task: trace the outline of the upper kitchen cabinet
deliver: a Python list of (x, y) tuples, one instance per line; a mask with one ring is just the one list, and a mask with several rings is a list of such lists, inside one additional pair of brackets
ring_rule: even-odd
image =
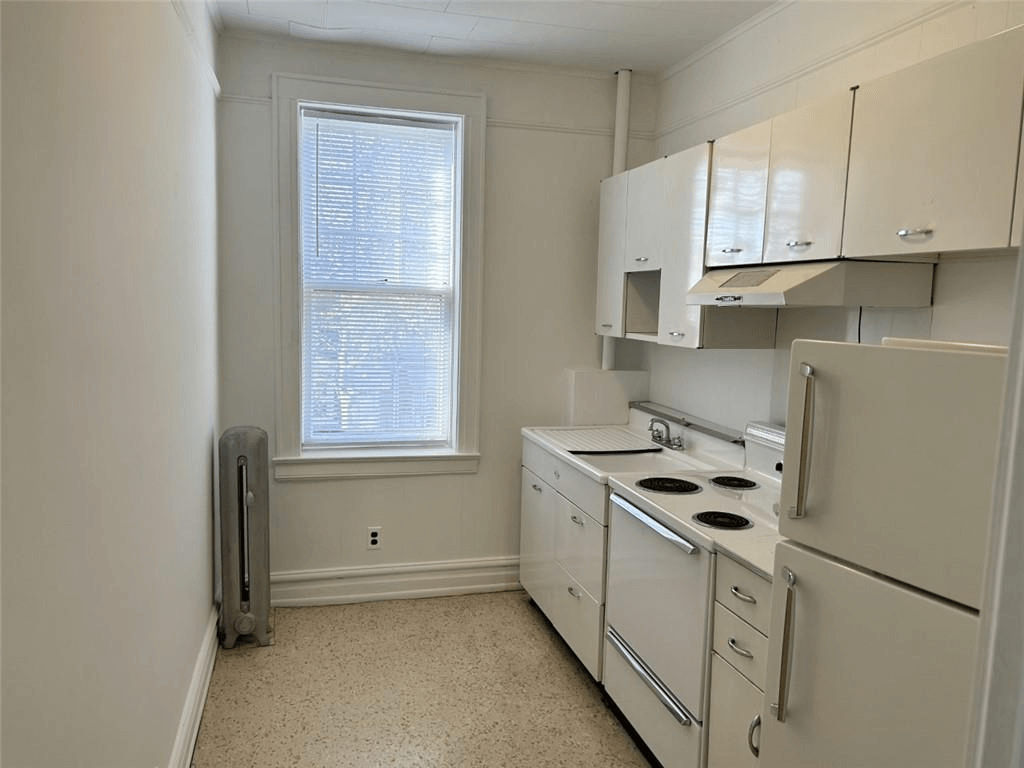
[(710, 191), (705, 263), (709, 267), (760, 263), (762, 259), (769, 157), (772, 131), (772, 121), (766, 121), (721, 138), (715, 142)]
[(721, 309), (687, 304), (685, 299), (688, 289), (702, 278), (709, 169), (713, 146), (708, 143), (673, 154), (660, 162), (663, 169), (662, 195), (663, 215), (653, 224), (661, 229), (661, 236), (668, 245), (662, 263), (659, 296), (657, 343), (688, 348), (769, 348), (774, 345), (776, 314), (774, 310), (760, 309), (738, 311), (734, 308)]
[(600, 207), (596, 310), (596, 334), (622, 337), (624, 333), (625, 258), (626, 240), (626, 207), (629, 176), (625, 172), (602, 180), (600, 188)]
[(774, 118), (772, 122), (763, 259), (764, 263), (837, 259), (841, 249), (843, 214), (853, 101), (853, 91), (845, 91)]
[(676, 206), (672, 199), (676, 182), (674, 171), (668, 158), (663, 157), (628, 171), (628, 192), (626, 206), (626, 224), (624, 268), (626, 272), (656, 270), (662, 267), (666, 250), (675, 246), (668, 234), (673, 226), (673, 218), (677, 215)]
[(1015, 30), (951, 52), (863, 85), (857, 91), (852, 133), (843, 250), (846, 257), (925, 255), (947, 252), (1006, 248), (1009, 244), (1024, 87), (1024, 30)]

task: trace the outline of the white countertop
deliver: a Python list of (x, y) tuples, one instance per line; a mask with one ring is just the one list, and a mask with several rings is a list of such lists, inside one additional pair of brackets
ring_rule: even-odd
[[(759, 504), (746, 504), (741, 494), (710, 490), (698, 495), (696, 505), (693, 498), (661, 495), (639, 490), (635, 486), (636, 480), (654, 475), (689, 475), (716, 470), (735, 470), (742, 467), (742, 448), (710, 444), (705, 437), (685, 441), (692, 449), (680, 451), (662, 448), (648, 439), (646, 434), (624, 425), (582, 427), (530, 427), (522, 429), (523, 438), (535, 443), (596, 481), (603, 483), (680, 535), (712, 551), (724, 553), (745, 564), (765, 578), (772, 579), (775, 546), (781, 539), (774, 514), (766, 513), (764, 499), (759, 497)], [(752, 528), (737, 530), (713, 529), (694, 523), (690, 518), (691, 513), (703, 504), (724, 511), (734, 511), (747, 517), (755, 524)], [(573, 453), (589, 446), (600, 446), (602, 450), (638, 451), (630, 453)], [(770, 498), (771, 483), (763, 493)]]

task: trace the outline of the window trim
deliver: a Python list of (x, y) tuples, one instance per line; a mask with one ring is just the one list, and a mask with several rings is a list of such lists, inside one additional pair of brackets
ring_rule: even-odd
[[(281, 300), (277, 303), (276, 440), (273, 463), (276, 480), (468, 473), (478, 470), (481, 352), (485, 96), (478, 94), (377, 83), (274, 73), (272, 79), (274, 173), (273, 200), (277, 228), (276, 267)], [(464, 115), (462, 242), (460, 285), (461, 305), (455, 328), (459, 346), (458, 373), (453, 391), (456, 405), (454, 448), (449, 450), (384, 448), (332, 449), (303, 449), (301, 439), (301, 294), (298, 227), (298, 104), (302, 102), (354, 105), (395, 110), (452, 113)]]

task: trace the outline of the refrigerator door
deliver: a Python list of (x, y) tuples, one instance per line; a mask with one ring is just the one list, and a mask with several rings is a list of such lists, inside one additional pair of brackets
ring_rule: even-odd
[[(975, 613), (835, 562), (785, 541), (777, 547), (769, 648), (769, 660), (760, 749), (760, 768), (961, 768), (966, 743), (978, 620)], [(795, 575), (791, 588), (786, 577)]]
[(792, 348), (784, 473), (780, 511), (780, 532), (788, 538), (977, 610), (980, 605), (1005, 370), (1005, 355), (984, 351), (963, 351), (796, 340)]

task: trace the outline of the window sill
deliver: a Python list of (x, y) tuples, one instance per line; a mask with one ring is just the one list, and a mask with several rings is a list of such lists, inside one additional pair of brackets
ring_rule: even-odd
[(429, 454), (421, 453), (404, 455), (392, 453), (378, 454), (308, 454), (303, 456), (277, 457), (272, 460), (274, 479), (282, 481), (296, 480), (415, 476), (459, 474), (469, 474), (478, 472), (480, 457), (478, 453), (445, 453)]

